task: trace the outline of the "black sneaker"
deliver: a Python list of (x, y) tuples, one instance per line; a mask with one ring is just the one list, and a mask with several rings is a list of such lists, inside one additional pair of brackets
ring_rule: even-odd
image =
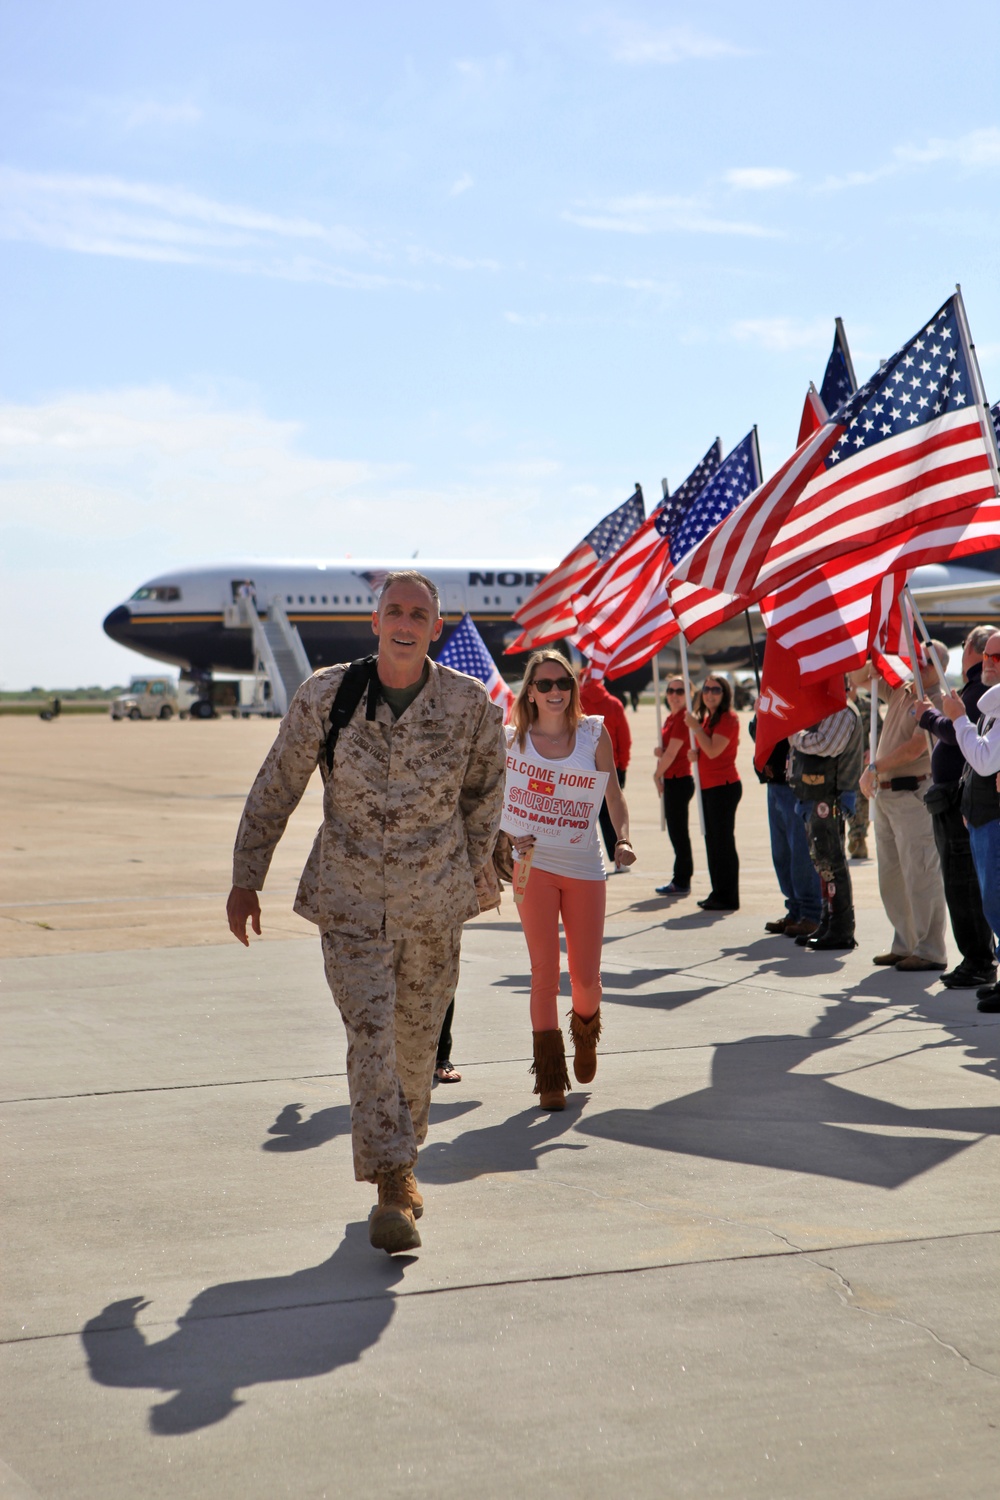
[(977, 972), (960, 963), (955, 969), (941, 976), (941, 982), (947, 987), (956, 989), (989, 987), (996, 982), (996, 970), (990, 970)]
[(978, 998), (977, 1011), (991, 1013), (1000, 1013), (1000, 983), (981, 989), (977, 992)]

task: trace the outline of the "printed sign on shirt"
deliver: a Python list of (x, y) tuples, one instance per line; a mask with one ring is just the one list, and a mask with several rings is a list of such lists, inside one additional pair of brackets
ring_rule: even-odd
[(554, 765), (542, 766), (513, 750), (507, 753), (505, 799), (501, 826), (511, 837), (533, 835), (538, 842), (563, 848), (582, 848), (590, 843), (603, 800), (609, 773), (568, 767), (564, 771)]

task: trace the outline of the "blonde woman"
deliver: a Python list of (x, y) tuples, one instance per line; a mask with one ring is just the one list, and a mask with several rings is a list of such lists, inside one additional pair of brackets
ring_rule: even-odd
[[(596, 1074), (602, 991), (600, 965), (605, 913), (606, 873), (595, 829), (584, 848), (568, 850), (536, 843), (530, 835), (513, 839), (517, 857), (536, 846), (523, 903), (518, 908), (530, 955), (534, 1090), (543, 1109), (563, 1110), (569, 1081), (557, 1007), (560, 965), (559, 925), (561, 919), (566, 941), (572, 996), (570, 1031), (574, 1046), (574, 1073), (578, 1083), (589, 1083)], [(611, 740), (600, 717), (582, 715), (578, 680), (568, 661), (556, 650), (541, 650), (531, 656), (506, 731), (509, 746), (554, 769), (596, 770), (609, 773), (605, 797), (616, 835), (615, 864), (620, 869), (635, 862), (635, 855), (629, 840), (628, 811), (616, 777)]]

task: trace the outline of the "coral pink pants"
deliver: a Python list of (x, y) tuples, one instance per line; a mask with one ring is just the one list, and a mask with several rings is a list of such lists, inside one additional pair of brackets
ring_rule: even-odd
[(561, 916), (566, 941), (573, 1009), (584, 1019), (593, 1015), (600, 1005), (602, 993), (600, 966), (606, 902), (605, 881), (576, 879), (548, 872), (532, 866), (523, 903), (517, 908), (528, 946), (531, 966), (530, 1012), (533, 1031), (553, 1030), (559, 1026), (557, 1003), (560, 969), (559, 921)]

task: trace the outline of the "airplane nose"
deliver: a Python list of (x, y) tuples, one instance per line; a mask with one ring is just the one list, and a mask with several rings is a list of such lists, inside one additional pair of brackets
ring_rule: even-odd
[(120, 644), (129, 644), (125, 636), (125, 632), (131, 620), (130, 610), (124, 605), (120, 605), (108, 614), (103, 623), (103, 629), (110, 638)]

